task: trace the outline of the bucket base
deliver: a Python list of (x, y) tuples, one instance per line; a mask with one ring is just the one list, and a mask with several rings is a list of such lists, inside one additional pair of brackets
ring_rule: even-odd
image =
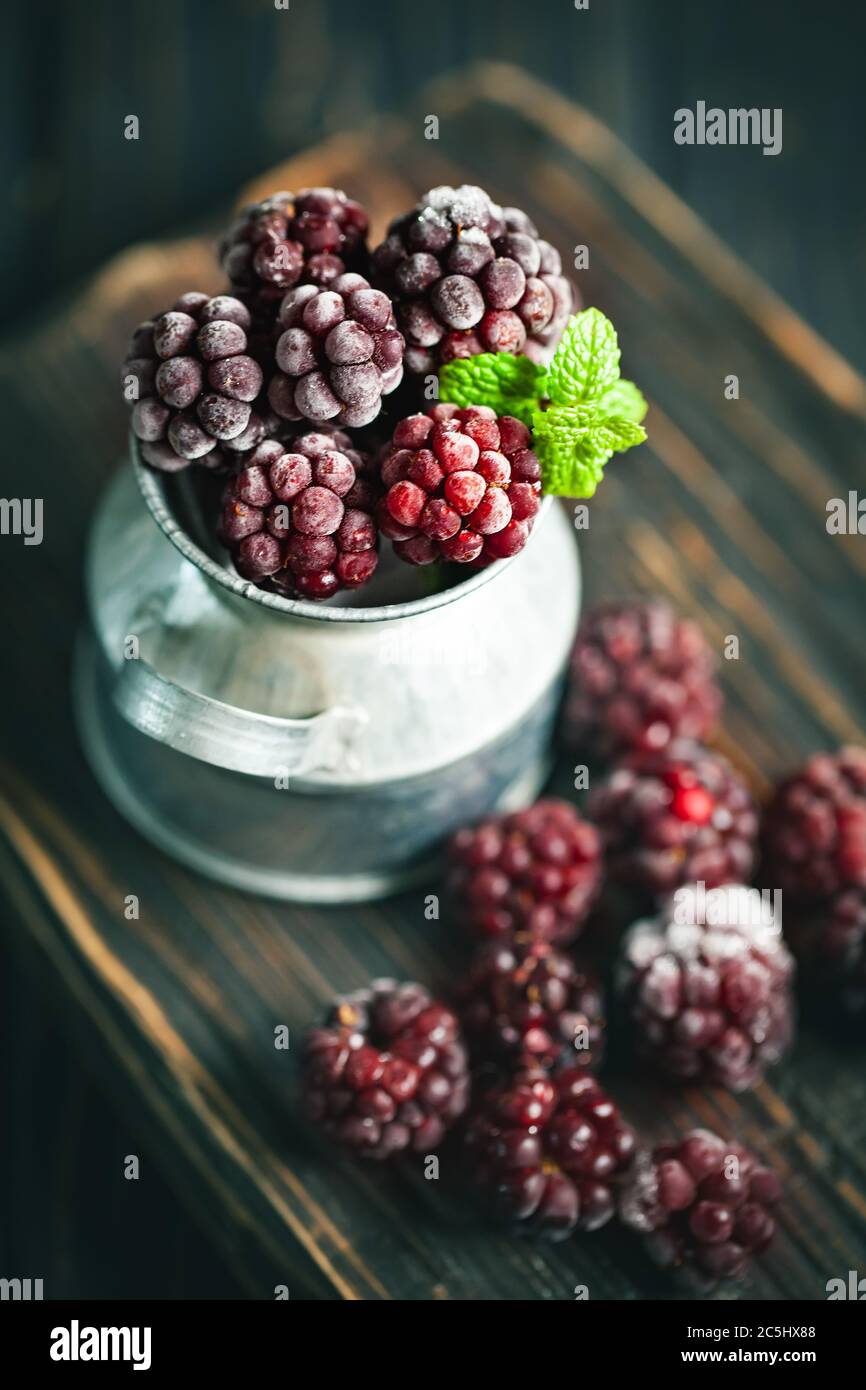
[[(290, 792), (236, 774), (233, 803), (235, 831), (225, 835), (227, 783), (233, 775), (200, 764), (179, 756), (130, 727), (115, 710), (108, 693), (103, 661), (89, 631), (78, 642), (73, 682), (75, 716), (85, 755), (101, 787), (118, 812), (148, 840), (171, 857), (211, 879), (248, 892), (280, 900), (335, 905), (377, 899), (424, 882), (437, 872), (441, 840), (454, 829), (489, 814), (519, 809), (537, 798), (551, 767), (547, 749), (555, 695), (525, 719), (520, 729), (477, 756), (431, 774), (377, 790), (325, 793)], [(189, 779), (201, 781), (200, 813), (193, 826), (172, 812), (188, 805)], [(320, 863), (320, 872), (305, 872), (261, 861), (269, 855), (275, 861), (295, 858), (306, 867)], [(172, 797), (172, 785), (179, 774), (184, 780), (184, 797)], [(370, 866), (353, 868), (350, 859), (367, 856)], [(238, 852), (245, 840), (250, 854)]]

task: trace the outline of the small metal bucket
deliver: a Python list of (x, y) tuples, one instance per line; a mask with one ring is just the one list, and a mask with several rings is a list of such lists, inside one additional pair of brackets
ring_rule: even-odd
[(181, 482), (142, 467), (133, 448), (133, 467), (125, 466), (105, 493), (89, 542), (87, 573), (89, 624), (80, 644), (75, 683), (79, 726), (89, 763), (121, 814), (164, 851), (215, 879), (270, 896), (299, 901), (344, 902), (378, 897), (418, 878), (447, 833), (496, 809), (509, 809), (532, 800), (546, 777), (553, 720), (580, 603), (576, 542), (563, 509), (546, 500), (524, 552), (437, 593), (422, 592), (430, 577), (385, 553), (374, 581), (346, 606), (343, 595), (320, 605), (260, 591), (208, 553), (178, 521)]

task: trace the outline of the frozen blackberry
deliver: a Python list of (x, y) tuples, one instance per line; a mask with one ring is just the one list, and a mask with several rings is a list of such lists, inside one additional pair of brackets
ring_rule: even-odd
[(603, 1056), (605, 1025), (601, 992), (596, 980), (560, 951), (545, 942), (490, 943), (481, 946), (474, 959), (459, 998), (459, 1012), (467, 1035), (483, 1059), (525, 1067), (536, 1065), (545, 1068), (558, 1064), (597, 1068)]
[(404, 341), (396, 327), (392, 306), (385, 293), (373, 289), (360, 274), (346, 273), (334, 279), (326, 290), (311, 284), (299, 285), (287, 292), (279, 308), (275, 357), (278, 370), (270, 381), (268, 396), (273, 410), (285, 420), (333, 421), (338, 426), (361, 427), (371, 423), (381, 411), (382, 397), (396, 389), (402, 378)]
[(311, 188), (297, 193), (279, 192), (261, 202), (247, 206), (221, 242), (219, 253), (221, 264), (232, 285), (249, 304), (257, 318), (273, 321), (279, 304), (287, 290), (300, 283), (326, 288), (348, 271), (366, 272), (368, 261), (366, 245), (368, 218), (364, 208), (339, 190), (328, 188)]
[(577, 301), (575, 288), (563, 275), (559, 253), (543, 239), (524, 211), (497, 206), (481, 188), (465, 185), (458, 188), (443, 186), (428, 191), (416, 208), (393, 221), (385, 241), (372, 252), (373, 277), (398, 306), (398, 323), (407, 340), (406, 367), (410, 374), (431, 374), (444, 362), (481, 353), (503, 351), (526, 355), (538, 362), (547, 363)]
[(786, 934), (801, 966), (801, 972), (810, 1004), (817, 1005), (817, 1011), (836, 1025), (854, 1025), (858, 1031), (866, 1027), (866, 890), (845, 888), (818, 905), (786, 913)]
[(455, 1014), (432, 998), (421, 985), (384, 979), (336, 1003), (325, 1024), (308, 1035), (303, 1052), (303, 1092), (309, 1115), (329, 1136), (368, 1158), (384, 1159), (403, 1150), (425, 1154), (436, 1148), (447, 1130), (467, 1107), (469, 1092), (467, 1060)]
[(231, 551), (237, 572), (263, 588), (309, 599), (327, 599), (341, 589), (357, 589), (371, 578), (377, 566), (377, 529), (373, 513), (376, 497), (367, 456), (353, 449), (347, 435), (333, 432), (309, 432), (284, 443), (266, 439), (244, 459), (243, 466), (226, 484), (218, 537)]
[(635, 1134), (594, 1078), (581, 1068), (568, 1068), (549, 1075), (537, 1069), (521, 1072), (493, 1088), (483, 1098), (467, 1129), (467, 1143), (471, 1169), (500, 1217), (513, 1224), (518, 1232), (559, 1241), (576, 1231), (592, 1231), (606, 1224), (615, 1212), (617, 1185), (630, 1165), (636, 1147)]
[(510, 943), (519, 934), (533, 940), (561, 943), (573, 940), (579, 933), (601, 886), (601, 840), (594, 826), (581, 818), (573, 806), (561, 800), (545, 799), (524, 810), (501, 817), (490, 818), (473, 827), (462, 829), (452, 838), (449, 849), (451, 887), (462, 922), (473, 934)]
[(707, 1082), (742, 1092), (760, 1082), (765, 1069), (779, 1061), (790, 1045), (794, 1027), (793, 962), (771, 908), (756, 889), (727, 884), (702, 894), (694, 888), (681, 888), (659, 917), (635, 924), (625, 936), (621, 950), (619, 985), (633, 1024), (638, 1051), (662, 1073), (678, 1081)]
[(666, 894), (683, 884), (703, 883), (708, 888), (750, 880), (754, 862), (758, 817), (747, 785), (725, 758), (695, 743), (677, 740), (661, 751), (628, 756), (591, 794), (587, 812), (602, 833), (607, 868), (614, 880), (658, 896)]
[(619, 1211), (623, 1223), (644, 1235), (650, 1256), (662, 1267), (681, 1270), (706, 1289), (721, 1280), (741, 1278), (752, 1259), (764, 1253), (772, 1241), (775, 1225), (772, 1213), (782, 1196), (781, 1182), (773, 1170), (760, 1164), (754, 1155), (737, 1143), (726, 1142), (707, 1130), (694, 1130), (679, 1142), (660, 1145), (651, 1152), (640, 1152), (620, 1192)]
[(570, 684), (564, 707), (564, 731), (571, 744), (605, 760), (627, 753), (663, 748), (674, 738), (702, 739), (714, 725), (721, 705), (721, 695), (715, 680), (716, 661), (696, 622), (678, 616), (663, 599), (643, 601), (614, 601), (597, 604), (582, 620), (572, 656)]
[(165, 471), (179, 471), (195, 461), (209, 468), (224, 462), (224, 451), (237, 452), (250, 449), (274, 431), (276, 422), (262, 393), (264, 378), (262, 367), (248, 351), (249, 310), (237, 299), (226, 295), (212, 297), (196, 292), (185, 293), (168, 311), (140, 325), (134, 333), (122, 371), (124, 397), (132, 407), (131, 427), (139, 440), (141, 456), (150, 466)]
[(763, 826), (762, 881), (768, 886), (781, 889), (795, 904), (816, 903), (846, 889), (866, 889), (866, 749), (848, 745), (835, 754), (817, 754), (779, 786), (766, 811)]
[(400, 421), (380, 466), (384, 496), (379, 508), (379, 526), (402, 560), (417, 566), (440, 560), (479, 566), (516, 554), (525, 546), (540, 504), (541, 472), (527, 426), (509, 416), (497, 417), (490, 407), (474, 406), (463, 409), (444, 403)]

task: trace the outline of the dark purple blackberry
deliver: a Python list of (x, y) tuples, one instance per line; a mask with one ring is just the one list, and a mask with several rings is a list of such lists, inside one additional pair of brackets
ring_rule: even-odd
[(283, 191), (244, 209), (221, 242), (219, 252), (221, 264), (232, 285), (249, 304), (257, 318), (273, 321), (279, 302), (288, 290), (300, 283), (326, 288), (348, 271), (366, 272), (368, 263), (366, 244), (368, 217), (361, 204), (350, 199), (339, 189), (313, 187), (294, 194)]
[(192, 291), (180, 297), (172, 309), (140, 325), (133, 336), (122, 372), (124, 397), (132, 407), (132, 429), (139, 440), (142, 458), (154, 468), (174, 472), (196, 462), (212, 468), (225, 462), (224, 450), (239, 452), (249, 450), (274, 431), (277, 423), (262, 395), (264, 372), (248, 350), (249, 310), (237, 299), (224, 295), (213, 297)]
[(593, 1077), (580, 1068), (568, 1068), (549, 1075), (537, 1070), (520, 1072), (485, 1094), (467, 1129), (467, 1143), (471, 1170), (501, 1218), (515, 1225), (516, 1231), (558, 1242), (577, 1230), (590, 1232), (606, 1224), (614, 1213), (616, 1187), (631, 1163), (636, 1146), (635, 1135)]
[(760, 1082), (765, 1069), (779, 1061), (790, 1045), (794, 1029), (793, 960), (782, 939), (781, 926), (757, 890), (738, 885), (726, 885), (699, 895), (694, 888), (680, 890), (657, 919), (636, 923), (625, 936), (621, 949), (619, 984), (633, 1024), (638, 1051), (660, 1071), (675, 1080), (719, 1084), (740, 1092)]
[(339, 590), (360, 588), (377, 568), (377, 530), (374, 514), (376, 495), (368, 457), (355, 450), (346, 434), (334, 432), (305, 433), (285, 443), (267, 439), (254, 450), (226, 486), (218, 537), (231, 550), (237, 572), (264, 588), (309, 599), (327, 599)]
[(650, 1256), (662, 1267), (682, 1270), (705, 1289), (721, 1280), (741, 1278), (752, 1259), (764, 1253), (772, 1241), (775, 1225), (772, 1212), (782, 1198), (782, 1184), (773, 1170), (764, 1166), (741, 1145), (724, 1141), (707, 1130), (695, 1130), (677, 1143), (664, 1144), (639, 1154), (620, 1192), (619, 1211), (624, 1224), (644, 1235)]
[(786, 934), (801, 967), (801, 974), (810, 1004), (816, 1005), (819, 1013), (835, 1025), (854, 1025), (858, 1031), (866, 1027), (866, 891), (859, 889), (844, 889), (819, 904), (786, 913)]
[(845, 889), (866, 889), (866, 749), (848, 745), (835, 754), (817, 754), (779, 786), (765, 813), (762, 832), (762, 881), (768, 886), (781, 889), (797, 905), (817, 903)]
[(303, 1093), (310, 1117), (331, 1137), (368, 1158), (384, 1159), (403, 1150), (425, 1154), (436, 1148), (446, 1132), (467, 1107), (469, 1093), (467, 1060), (455, 1014), (438, 1002), (419, 984), (377, 979), (371, 986), (337, 1002), (324, 1026), (308, 1034), (303, 1052)]
[(430, 190), (415, 208), (392, 222), (386, 239), (372, 254), (373, 276), (398, 306), (398, 323), (407, 341), (406, 368), (410, 374), (433, 374), (441, 363), (483, 352), (509, 351), (545, 364), (550, 358), (568, 318), (578, 304), (575, 288), (563, 275), (559, 253), (540, 237), (532, 221), (519, 209), (498, 207), (481, 188), (465, 185), (458, 188), (443, 186)]
[(399, 421), (380, 466), (384, 494), (379, 510), (380, 528), (401, 559), (416, 566), (442, 560), (479, 566), (516, 554), (525, 546), (540, 504), (541, 473), (527, 426), (510, 416), (497, 417), (490, 407), (474, 406), (463, 409), (443, 403)]
[(572, 656), (570, 685), (564, 708), (563, 722), (567, 739), (573, 745), (601, 759), (663, 748), (674, 738), (702, 739), (714, 725), (721, 706), (721, 694), (715, 680), (716, 661), (696, 622), (678, 616), (665, 601), (656, 599), (645, 601), (611, 601), (596, 605), (582, 620)]
[(655, 895), (665, 895), (681, 885), (702, 882), (708, 888), (750, 880), (754, 862), (758, 817), (747, 785), (725, 758), (694, 743), (677, 740), (658, 752), (632, 755), (615, 768), (591, 794), (587, 812), (602, 833), (607, 869), (615, 880)]
[(385, 293), (370, 288), (368, 281), (356, 273), (346, 273), (333, 280), (326, 290), (310, 284), (299, 285), (287, 293), (280, 304), (275, 353), (277, 371), (269, 384), (268, 397), (273, 410), (284, 419), (295, 421), (304, 419), (319, 423), (330, 421), (339, 426), (362, 427), (372, 422), (380, 412), (383, 397), (396, 389), (402, 378), (404, 341), (396, 327), (392, 307)]
[(459, 997), (459, 1010), (466, 1034), (482, 1059), (524, 1067), (538, 1066), (546, 1068), (559, 1064), (597, 1069), (603, 1056), (605, 1024), (601, 991), (596, 980), (565, 955), (545, 942), (489, 943), (478, 949)]
[(449, 846), (450, 884), (461, 921), (475, 935), (509, 942), (523, 934), (529, 939), (557, 943), (569, 942), (578, 935), (601, 886), (601, 853), (599, 833), (567, 802), (545, 798), (525, 810), (487, 820), (456, 833)]

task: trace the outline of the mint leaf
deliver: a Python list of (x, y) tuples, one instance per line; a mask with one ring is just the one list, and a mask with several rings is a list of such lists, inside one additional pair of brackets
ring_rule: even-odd
[(598, 401), (598, 413), (602, 418), (617, 417), (640, 423), (647, 413), (648, 405), (640, 390), (630, 381), (620, 378), (603, 391)]
[(511, 415), (529, 424), (539, 401), (544, 371), (528, 358), (505, 353), (485, 353), (464, 359), (456, 359), (443, 365), (439, 371), (439, 400), (461, 406), (482, 405), (492, 407), (498, 415)]
[(592, 405), (578, 406), (552, 406), (545, 411), (537, 411), (532, 421), (534, 450), (541, 466), (544, 492), (556, 495), (587, 498), (593, 496), (602, 477), (604, 468), (611, 456), (643, 441), (646, 437), (643, 427), (635, 422), (618, 417), (600, 421)]
[(490, 407), (499, 415), (513, 415), (533, 429), (533, 448), (541, 463), (544, 492), (571, 497), (593, 497), (610, 456), (643, 442), (647, 435), (641, 424), (648, 405), (635, 385), (618, 377), (620, 352), (615, 329), (598, 309), (588, 309), (571, 317), (547, 370), (525, 358), (506, 353), (485, 353), (443, 364), (439, 372), (439, 399), (463, 407), (481, 405)]
[(594, 422), (592, 432), (599, 444), (613, 452), (622, 452), (646, 440), (646, 432), (642, 425), (622, 417), (612, 417)]
[(532, 420), (533, 447), (542, 469), (543, 492), (566, 496), (592, 496), (601, 475), (585, 456), (579, 453), (592, 424), (594, 412), (591, 406), (551, 406), (548, 410), (538, 410)]
[(568, 406), (597, 401), (602, 394), (618, 380), (620, 353), (616, 333), (610, 321), (598, 309), (590, 308), (570, 318), (546, 374), (546, 393), (555, 405)]

